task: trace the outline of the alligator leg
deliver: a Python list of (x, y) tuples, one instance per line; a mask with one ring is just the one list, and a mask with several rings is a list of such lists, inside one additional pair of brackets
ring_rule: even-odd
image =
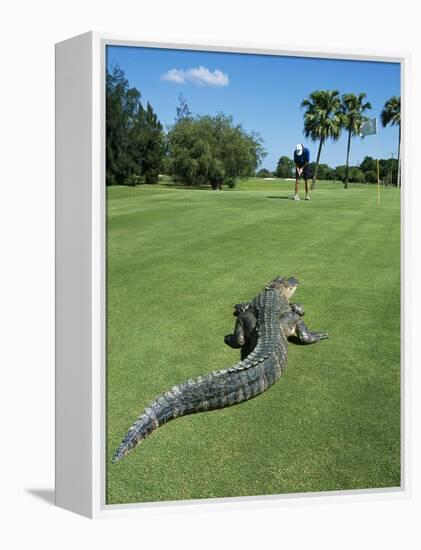
[(308, 344), (315, 343), (328, 338), (328, 334), (323, 332), (318, 333), (310, 331), (298, 313), (291, 311), (281, 316), (281, 328), (287, 338), (293, 335), (296, 335), (302, 344)]
[(303, 344), (308, 344), (315, 343), (328, 338), (328, 334), (324, 332), (311, 332), (305, 324), (300, 318), (296, 324), (295, 332), (298, 337)]
[(244, 348), (244, 353), (242, 353), (242, 358), (250, 353), (255, 346), (257, 341), (256, 327), (257, 319), (252, 310), (247, 309), (247, 311), (238, 313), (233, 334), (227, 335), (224, 338), (224, 342), (231, 347), (236, 349), (239, 348)]
[(226, 344), (232, 348), (236, 349), (240, 348), (244, 345), (246, 340), (243, 326), (240, 317), (237, 320), (234, 331), (233, 333), (225, 336), (224, 339), (225, 344)]

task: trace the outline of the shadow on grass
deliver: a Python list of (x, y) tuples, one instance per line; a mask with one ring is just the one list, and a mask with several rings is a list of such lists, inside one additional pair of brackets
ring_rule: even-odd
[(291, 200), (289, 196), (267, 196), (267, 198), (272, 199), (278, 199)]
[(54, 489), (42, 488), (37, 489), (31, 488), (25, 488), (26, 493), (31, 495), (51, 505), (55, 505), (55, 491)]

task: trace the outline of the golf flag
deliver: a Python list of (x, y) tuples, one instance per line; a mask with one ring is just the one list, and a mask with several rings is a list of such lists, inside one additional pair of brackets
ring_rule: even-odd
[(379, 156), (379, 141), (377, 123), (377, 118), (367, 119), (361, 126), (360, 129), (360, 137), (363, 137), (371, 135), (376, 135), (377, 149), (377, 205), (380, 206), (380, 179)]
[(371, 118), (373, 119), (369, 119), (363, 123), (360, 129), (360, 136), (363, 137), (370, 135), (374, 135), (377, 134), (377, 118)]

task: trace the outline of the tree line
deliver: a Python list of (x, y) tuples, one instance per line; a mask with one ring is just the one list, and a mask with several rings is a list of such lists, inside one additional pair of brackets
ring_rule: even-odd
[(124, 73), (118, 66), (111, 72), (107, 71), (106, 78), (106, 181), (107, 185), (123, 184), (130, 185), (135, 185), (141, 181), (148, 183), (156, 183), (165, 152), (165, 143), (163, 131), (163, 127), (149, 102), (145, 108), (141, 102), (141, 94), (136, 88), (130, 87)]
[(172, 176), (174, 181), (189, 185), (209, 185), (214, 189), (221, 189), (223, 184), (233, 187), (239, 177), (253, 176), (266, 154), (262, 139), (257, 133), (245, 131), (241, 124), (236, 124), (230, 116), (220, 113), (215, 116), (192, 114), (184, 97), (180, 95), (174, 123), (165, 131), (148, 101), (145, 108), (141, 101), (141, 94), (136, 88), (130, 87), (123, 71), (117, 66), (111, 72), (107, 71), (106, 82), (106, 185), (120, 184), (133, 185), (140, 183), (157, 183), (159, 174), (167, 174)]
[[(326, 164), (320, 163), (318, 167), (318, 179), (340, 182), (344, 183), (348, 177), (348, 182), (359, 183), (377, 183), (377, 160), (370, 156), (366, 156), (359, 166), (340, 165), (333, 168)], [(293, 160), (287, 156), (281, 156), (277, 164), (276, 170), (272, 172), (265, 168), (258, 170), (256, 176), (262, 178), (275, 177), (283, 179), (295, 178), (295, 165)], [(398, 171), (398, 160), (395, 158), (379, 159), (379, 172), (382, 183), (389, 185), (396, 184)], [(316, 162), (310, 162), (310, 172), (313, 176), (316, 166)]]

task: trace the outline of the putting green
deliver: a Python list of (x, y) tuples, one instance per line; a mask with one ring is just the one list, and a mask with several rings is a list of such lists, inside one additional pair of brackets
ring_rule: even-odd
[[(310, 201), (290, 202), (294, 182), (252, 180), (240, 183), (236, 189), (219, 192), (165, 186), (111, 187), (107, 192), (107, 504), (400, 486), (400, 192), (395, 188), (382, 189), (381, 205), (378, 209), (375, 186), (358, 185), (344, 191), (343, 185), (320, 182)], [(160, 428), (118, 464), (111, 465), (111, 457), (127, 430), (149, 401), (178, 382), (235, 363), (240, 354), (224, 345), (223, 337), (233, 329), (232, 305), (253, 298), (269, 280), (278, 275), (295, 275), (301, 283), (294, 299), (305, 306), (308, 327), (329, 332), (330, 339), (309, 347), (290, 344), (287, 370), (278, 382), (263, 395), (235, 407), (181, 418)]]

